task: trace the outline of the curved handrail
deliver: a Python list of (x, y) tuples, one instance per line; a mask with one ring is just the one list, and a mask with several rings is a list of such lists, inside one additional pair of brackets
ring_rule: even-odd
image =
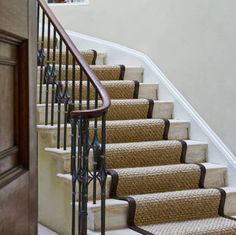
[(75, 58), (75, 59), (83, 69), (85, 74), (90, 78), (91, 82), (93, 85), (97, 90), (102, 100), (102, 106), (98, 108), (87, 110), (80, 110), (72, 111), (70, 114), (72, 118), (80, 117), (91, 118), (96, 118), (100, 116), (106, 112), (110, 106), (111, 101), (109, 96), (107, 92), (104, 87), (86, 62), (75, 45), (62, 26), (50, 8), (45, 0), (38, 0), (38, 2), (40, 6), (44, 11), (51, 23), (56, 29), (61, 38), (63, 39), (64, 43), (68, 48), (71, 53)]

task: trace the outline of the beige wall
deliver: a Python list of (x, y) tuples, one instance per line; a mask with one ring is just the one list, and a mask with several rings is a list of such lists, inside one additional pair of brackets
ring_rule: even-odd
[(67, 29), (90, 35), (119, 43), (143, 52), (147, 54), (161, 69), (168, 78), (193, 106), (232, 151), (236, 154), (236, 74), (236, 0), (130, 0), (90, 0), (90, 6), (58, 7), (53, 10)]

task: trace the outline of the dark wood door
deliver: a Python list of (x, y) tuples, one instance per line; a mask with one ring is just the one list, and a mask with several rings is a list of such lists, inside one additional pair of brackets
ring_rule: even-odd
[(37, 234), (37, 169), (35, 111), (36, 77), (36, 17), (35, 0), (1, 0), (0, 3), (0, 235), (18, 235)]

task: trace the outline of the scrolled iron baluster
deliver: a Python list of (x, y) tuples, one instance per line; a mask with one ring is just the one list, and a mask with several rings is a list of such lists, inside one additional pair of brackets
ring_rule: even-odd
[[(79, 175), (82, 165), (82, 157), (83, 139), (83, 128), (82, 118), (80, 118), (78, 124), (78, 151), (77, 168), (78, 173)], [(79, 180), (78, 185), (79, 183), (79, 190), (78, 195), (79, 193), (78, 202), (78, 230), (80, 233), (81, 229), (81, 223), (80, 225), (81, 217), (81, 211), (82, 189), (82, 184)]]
[(43, 68), (44, 62), (45, 57), (44, 48), (38, 48), (37, 55), (37, 62), (38, 66), (42, 66)]
[(72, 185), (72, 221), (71, 234), (74, 235), (75, 235), (75, 213), (76, 207), (75, 209), (76, 199), (76, 188), (77, 178), (76, 159), (76, 150), (77, 128), (77, 121), (76, 119), (72, 119), (71, 122), (71, 144), (72, 142), (71, 149), (71, 167)]
[(99, 158), (101, 154), (101, 146), (98, 139), (98, 131), (96, 126), (94, 129), (94, 137), (92, 145), (93, 153), (93, 174), (92, 172), (93, 180), (93, 204), (96, 204), (97, 187), (96, 182), (97, 184), (97, 177), (98, 177), (97, 173), (99, 164), (98, 163)]
[(57, 118), (58, 122), (57, 129), (57, 147), (59, 150), (60, 146), (60, 132), (61, 128), (60, 130), (61, 116), (61, 104), (63, 101), (63, 95), (62, 90), (63, 90), (61, 81), (59, 81), (61, 80), (57, 81), (56, 86), (57, 87), (56, 90), (56, 95), (55, 100), (58, 106), (57, 113)]
[(64, 150), (66, 150), (67, 144), (67, 124), (69, 121), (68, 115), (69, 105), (71, 101), (71, 99), (70, 95), (68, 91), (68, 55), (69, 51), (67, 46), (66, 51), (66, 70), (65, 83), (65, 87), (63, 96), (64, 108), (64, 142), (63, 146)]
[(101, 188), (101, 234), (104, 235), (105, 235), (105, 212), (106, 192), (106, 183), (107, 175), (106, 160), (105, 155), (106, 137), (106, 113), (104, 113), (102, 117), (101, 136), (101, 148), (100, 163), (99, 176), (99, 180)]
[(55, 99), (54, 95), (55, 91), (55, 85), (57, 74), (55, 65), (56, 53), (56, 47), (57, 43), (56, 34), (56, 30), (54, 27), (53, 36), (53, 62), (51, 74), (52, 82), (52, 89), (51, 106), (51, 126), (55, 125), (54, 124), (54, 107)]
[(44, 79), (46, 86), (46, 93), (45, 104), (46, 102), (45, 109), (45, 125), (48, 125), (48, 106), (49, 90), (49, 85), (51, 77), (52, 71), (51, 67), (49, 63), (48, 62), (45, 68), (45, 72)]
[[(38, 62), (38, 66), (40, 66), (40, 79), (39, 96), (39, 102), (41, 105), (42, 101), (42, 94), (43, 78), (43, 74), (44, 62), (45, 58), (44, 45), (45, 23), (45, 14), (46, 13), (42, 12), (42, 32), (41, 41), (39, 41), (39, 35), (38, 38), (38, 47), (42, 47), (39, 49), (38, 50), (38, 56), (37, 60)], [(38, 19), (38, 31), (39, 29), (39, 17)], [(40, 14), (40, 11), (39, 12)]]
[(80, 175), (80, 180), (82, 184), (82, 190), (81, 197), (82, 195), (81, 202), (81, 210), (80, 215), (81, 213), (81, 219), (80, 221), (81, 225), (80, 230), (80, 234), (86, 235), (87, 233), (87, 213), (88, 193), (88, 188), (89, 176), (88, 171), (89, 173), (88, 164), (88, 160), (89, 152), (91, 147), (89, 137), (89, 119), (83, 119), (82, 122), (83, 122), (82, 129), (83, 140), (82, 157), (82, 161)]
[(69, 94), (67, 89), (65, 89), (65, 92), (64, 92), (62, 100), (63, 100), (64, 106), (64, 142), (63, 146), (64, 150), (66, 150), (67, 144), (67, 125), (70, 119), (68, 117), (69, 103), (70, 105), (71, 98)]

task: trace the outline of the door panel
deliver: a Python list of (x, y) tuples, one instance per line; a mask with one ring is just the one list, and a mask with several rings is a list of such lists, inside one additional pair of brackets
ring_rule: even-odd
[(20, 235), (37, 234), (37, 169), (35, 111), (36, 104), (35, 100), (36, 88), (36, 31), (35, 0), (9, 0), (0, 2), (0, 101), (0, 234), (8, 235)]

